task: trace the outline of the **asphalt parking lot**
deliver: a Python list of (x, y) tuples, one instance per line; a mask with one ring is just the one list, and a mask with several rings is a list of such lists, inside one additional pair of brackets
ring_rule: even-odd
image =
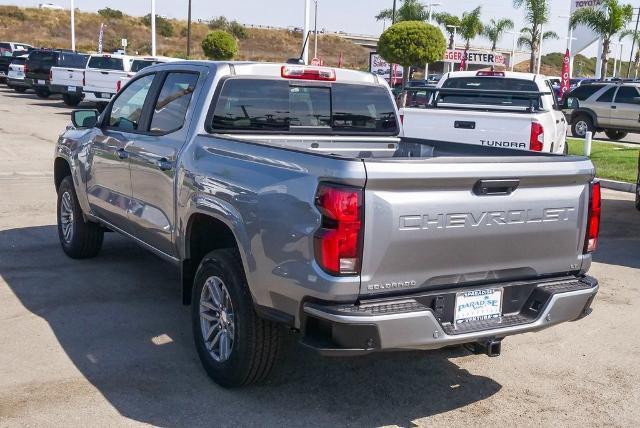
[(344, 359), (325, 359), (301, 348), (291, 334), (282, 363), (269, 383), (238, 390), (223, 390), (207, 378), (193, 349), (188, 310), (181, 305), (177, 270), (115, 234), (107, 234), (101, 256), (85, 262), (66, 259), (59, 246), (55, 224), (55, 192), (53, 186), (52, 158), (55, 139), (69, 121), (69, 109), (58, 99), (41, 100), (30, 94), (21, 95), (0, 86), (0, 426), (127, 426), (143, 424), (162, 426), (515, 426), (636, 426), (640, 418), (640, 283), (640, 213), (634, 209), (632, 195), (605, 190), (601, 245), (591, 272), (602, 285), (591, 316), (579, 322), (566, 324), (541, 332), (506, 339), (499, 358), (472, 355), (458, 348), (437, 352), (403, 352)]

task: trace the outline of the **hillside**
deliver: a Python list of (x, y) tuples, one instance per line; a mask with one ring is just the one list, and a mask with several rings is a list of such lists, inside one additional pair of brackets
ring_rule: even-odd
[[(548, 76), (560, 76), (564, 57), (563, 53), (556, 52), (545, 55), (542, 58), (541, 73)], [(573, 75), (576, 77), (592, 77), (595, 75), (596, 57), (589, 58), (583, 55), (578, 54), (574, 59), (574, 66)], [(622, 66), (618, 63), (619, 75), (626, 76), (629, 65), (629, 61), (623, 61)], [(526, 72), (529, 68), (529, 61), (524, 61), (515, 66), (516, 71)], [(613, 75), (613, 68), (614, 62), (612, 57), (608, 62), (608, 69), (607, 76)], [(634, 76), (633, 64), (631, 64), (631, 70), (630, 77)]]
[[(45, 10), (12, 6), (0, 6), (0, 40), (20, 41), (40, 47), (63, 48), (70, 48), (69, 12)], [(76, 10), (76, 46), (79, 51), (96, 51), (100, 24), (105, 23), (104, 50), (108, 52), (118, 49), (122, 38), (128, 38), (128, 51), (145, 55), (150, 54), (150, 30), (143, 17), (124, 16), (117, 18), (106, 18), (96, 13), (87, 13)], [(239, 56), (235, 59), (281, 62), (291, 57), (296, 57), (300, 54), (301, 34), (285, 30), (247, 28), (245, 38), (239, 41)], [(345, 67), (363, 69), (368, 67), (369, 53), (367, 49), (335, 36), (329, 35), (320, 35), (318, 45), (319, 56), (329, 65), (337, 65), (342, 52)], [(167, 20), (172, 36), (168, 37), (157, 34), (157, 54), (166, 56), (186, 57), (186, 45), (187, 21)], [(192, 58), (204, 58), (200, 43), (210, 29), (206, 24), (192, 23)]]

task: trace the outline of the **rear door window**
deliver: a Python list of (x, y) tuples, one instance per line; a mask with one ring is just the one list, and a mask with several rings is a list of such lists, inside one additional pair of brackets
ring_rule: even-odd
[(596, 101), (599, 102), (609, 103), (612, 102), (616, 89), (616, 87), (611, 87), (598, 97)]
[(393, 101), (385, 88), (377, 86), (335, 83), (291, 82), (284, 80), (254, 79), (248, 78), (232, 78), (224, 82), (209, 124), (212, 131), (229, 132), (324, 133), (345, 134), (362, 133), (366, 134), (379, 133), (386, 135), (397, 134), (398, 129)]
[(635, 98), (639, 96), (636, 88), (628, 86), (621, 86), (618, 91), (615, 98), (615, 103), (624, 103), (631, 104), (635, 102)]
[(584, 101), (593, 95), (598, 91), (604, 87), (603, 85), (585, 84), (577, 88), (570, 92), (569, 96), (576, 98), (581, 101)]
[(182, 128), (186, 115), (198, 78), (198, 74), (194, 73), (184, 73), (172, 72), (167, 75), (157, 100), (155, 104), (150, 129), (154, 133), (169, 133)]
[(111, 70), (124, 71), (123, 59), (121, 58), (114, 57), (92, 56), (89, 60), (88, 64), (88, 68), (93, 68), (107, 70)]

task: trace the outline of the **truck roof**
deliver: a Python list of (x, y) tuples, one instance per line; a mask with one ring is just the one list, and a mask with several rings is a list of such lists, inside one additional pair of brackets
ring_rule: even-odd
[[(544, 80), (548, 77), (540, 74), (519, 72), (503, 71), (497, 71), (494, 73), (498, 73), (506, 78), (529, 80), (536, 81), (540, 80)], [(443, 76), (448, 79), (450, 78), (471, 77), (477, 76), (481, 73), (491, 73), (484, 70), (477, 70), (475, 71), (459, 71), (447, 73)]]
[(245, 75), (271, 77), (277, 77), (281, 76), (283, 66), (295, 68), (302, 67), (313, 70), (334, 70), (336, 77), (335, 82), (364, 83), (388, 86), (385, 80), (371, 73), (333, 67), (275, 63), (232, 61), (181, 60), (161, 64), (157, 64), (149, 67), (146, 69), (157, 68), (174, 67), (182, 65), (195, 65), (209, 67), (214, 73), (220, 66), (228, 66), (233, 68), (236, 75)]

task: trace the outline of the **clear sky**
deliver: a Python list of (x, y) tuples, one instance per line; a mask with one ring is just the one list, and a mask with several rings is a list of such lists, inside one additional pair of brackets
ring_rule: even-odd
[[(192, 0), (193, 18), (206, 19), (222, 15), (245, 24), (255, 24), (285, 27), (303, 27), (304, 0), (237, 0), (233, 1), (205, 0)], [(381, 9), (392, 6), (392, 0), (318, 0), (318, 27), (352, 33), (377, 35), (383, 31), (383, 23), (376, 21), (374, 17)], [(424, 0), (424, 2), (441, 3), (433, 11), (445, 11), (459, 15), (478, 6), (482, 6), (482, 17), (484, 21), (494, 18), (508, 17), (514, 21), (518, 30), (525, 25), (523, 11), (512, 8), (512, 0)], [(568, 19), (558, 17), (569, 14), (570, 0), (550, 0), (552, 17), (549, 28), (557, 32), (562, 39), (546, 43), (542, 48), (545, 53), (553, 51), (564, 51), (566, 45)], [(84, 11), (95, 11), (105, 6), (117, 9), (132, 15), (143, 15), (149, 13), (151, 0), (75, 0), (75, 6)], [(157, 14), (177, 18), (186, 18), (187, 10), (187, 0), (156, 0)], [(0, 3), (24, 6), (36, 6), (42, 2), (49, 2), (69, 8), (70, 0), (0, 0)], [(510, 49), (512, 41), (511, 35), (507, 35), (499, 45)], [(488, 45), (488, 41), (478, 38), (474, 44), (479, 45)], [(591, 56), (595, 55), (595, 47), (583, 52)], [(640, 0), (627, 0), (635, 6), (640, 6)], [(630, 46), (630, 39), (625, 50), (627, 59)]]

